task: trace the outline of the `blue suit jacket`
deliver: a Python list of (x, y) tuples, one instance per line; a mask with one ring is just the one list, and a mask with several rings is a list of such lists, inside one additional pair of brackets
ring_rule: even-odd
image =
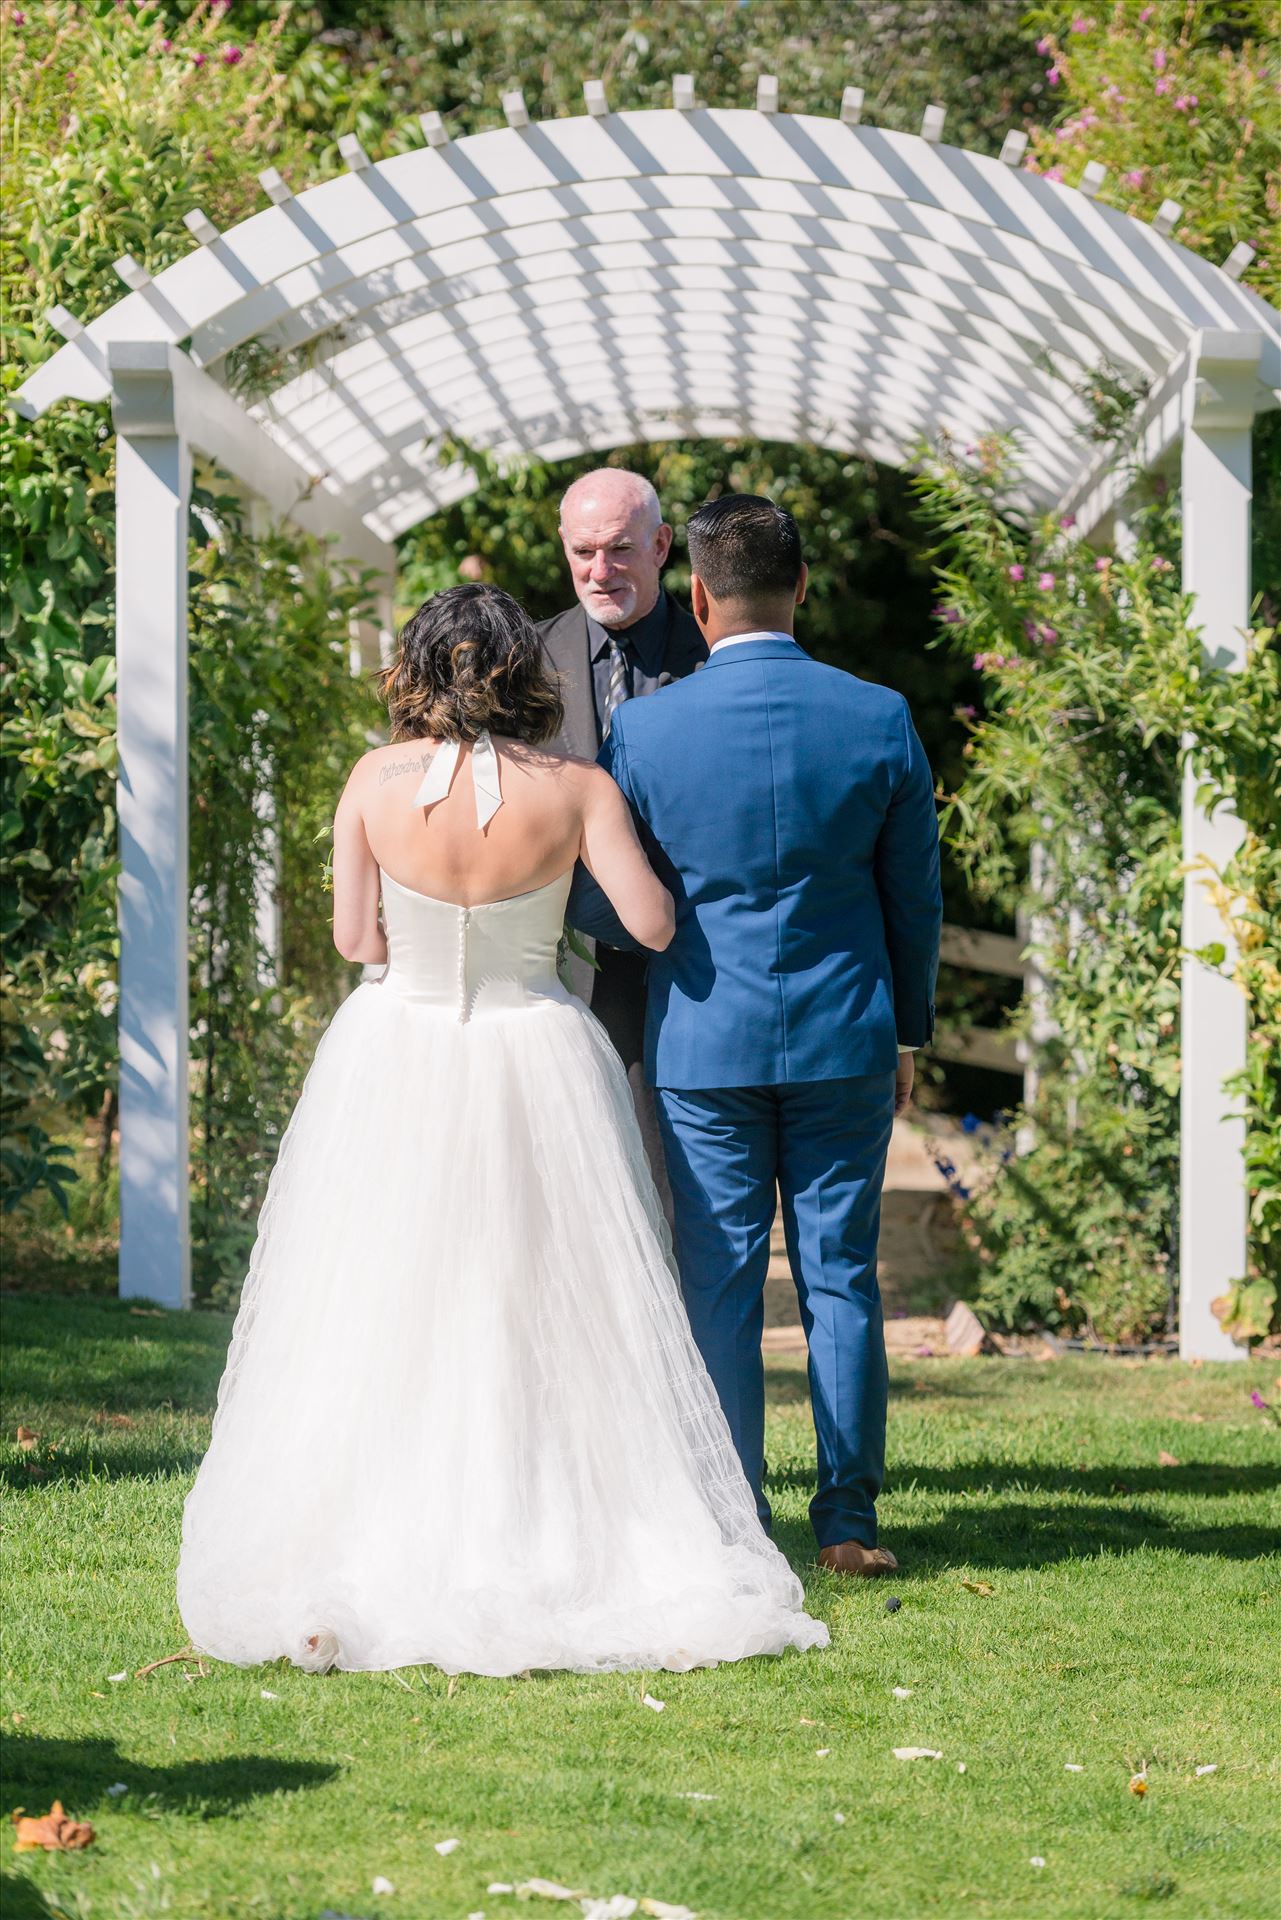
[[(931, 1037), (941, 915), (938, 826), (930, 770), (901, 695), (814, 661), (794, 641), (770, 637), (716, 651), (701, 672), (618, 711), (599, 759), (631, 803), (648, 854), (676, 901), (676, 933), (668, 950), (651, 958), (646, 1026), (646, 1071), (652, 1085), (676, 1088), (774, 1085), (894, 1071), (898, 1045), (922, 1045)], [(634, 948), (603, 893), (580, 865), (567, 911), (571, 925), (608, 943)]]

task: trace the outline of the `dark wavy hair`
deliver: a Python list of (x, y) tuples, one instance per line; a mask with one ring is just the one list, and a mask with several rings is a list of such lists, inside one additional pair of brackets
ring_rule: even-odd
[(423, 738), (471, 742), (485, 729), (532, 743), (550, 740), (563, 725), (563, 704), (536, 628), (525, 609), (511, 596), (489, 583), (467, 583), (438, 592), (425, 601), (399, 632), (397, 658), (378, 675), (379, 690), (388, 704), (392, 740)]

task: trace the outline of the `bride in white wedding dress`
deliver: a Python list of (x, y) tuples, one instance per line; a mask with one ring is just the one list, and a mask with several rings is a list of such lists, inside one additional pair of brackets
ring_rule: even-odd
[(406, 626), (386, 682), (394, 744), (369, 752), (352, 772), (335, 818), (334, 933), (346, 958), (387, 965), (342, 1004), (321, 1041), (271, 1177), (219, 1393), (211, 1444), (185, 1505), (177, 1599), (194, 1647), (242, 1666), (285, 1656), (304, 1668), (383, 1669), (418, 1663), (499, 1676), (530, 1669), (679, 1668), (827, 1644), (827, 1628), (804, 1614), (802, 1586), (764, 1532), (680, 1300), (667, 1229), (647, 1166), (624, 1069), (595, 1017), (559, 983), (555, 960), (574, 863), (581, 854), (635, 939), (658, 950), (672, 938), (672, 901), (647, 864), (621, 794), (603, 771), (537, 744), (556, 733), (561, 711), (528, 616), (497, 588), (465, 585), (433, 597)]

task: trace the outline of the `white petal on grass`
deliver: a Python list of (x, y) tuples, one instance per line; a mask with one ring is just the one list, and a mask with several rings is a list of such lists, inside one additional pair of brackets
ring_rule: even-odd
[(620, 1894), (604, 1899), (586, 1899), (581, 1904), (585, 1920), (630, 1920), (638, 1911), (638, 1901), (630, 1896)]
[(444, 1856), (450, 1854), (458, 1848), (461, 1843), (457, 1837), (450, 1837), (434, 1844), (434, 1849), (439, 1855)]
[(373, 1879), (371, 1890), (374, 1895), (389, 1895), (394, 1894), (395, 1888), (392, 1882), (384, 1876), (378, 1875)]
[(1084, 1766), (1078, 1763), (1065, 1763), (1064, 1770), (1075, 1773), (1079, 1773), (1085, 1771)]
[(833, 1749), (829, 1748), (815, 1749), (816, 1757), (829, 1757)]
[(108, 1786), (105, 1790), (107, 1796), (111, 1798), (117, 1798), (127, 1793), (129, 1788), (127, 1783), (118, 1782)]
[(957, 1769), (958, 1774), (965, 1774), (967, 1771), (967, 1766), (965, 1762), (957, 1763)]
[(685, 1905), (673, 1905), (654, 1899), (645, 1898), (639, 1902), (639, 1910), (646, 1915), (651, 1916), (651, 1920), (697, 1920), (696, 1914)]
[(929, 1759), (939, 1759), (943, 1757), (941, 1751), (912, 1746), (910, 1747), (897, 1747), (892, 1750), (895, 1758), (902, 1760)]
[(655, 1698), (651, 1695), (647, 1693), (643, 1697), (642, 1702), (645, 1706), (656, 1712), (662, 1712), (665, 1708), (666, 1703)]
[(838, 1811), (833, 1814), (834, 1822), (839, 1825), (846, 1824), (846, 1815)]
[(264, 1700), (276, 1700), (280, 1698), (279, 1694), (265, 1688), (260, 1690), (260, 1697)]
[(1031, 1856), (1028, 1864), (1033, 1868), (1038, 1870), (1043, 1869), (1046, 1865), (1046, 1861), (1044, 1857), (1040, 1856)]
[(126, 1681), (129, 1677), (129, 1673), (127, 1669), (107, 1676), (109, 1683), (114, 1684), (118, 1684)]
[(911, 1696), (912, 1690), (913, 1689), (901, 1686), (895, 1686), (892, 1690), (893, 1696), (898, 1699), (905, 1699)]
[(675, 1797), (680, 1797), (691, 1801), (710, 1802), (717, 1800), (719, 1795), (696, 1791), (679, 1792)]
[(515, 1890), (514, 1884), (510, 1883), (493, 1882), (488, 1884), (486, 1891), (491, 1894), (512, 1894)]
[(534, 1878), (526, 1882), (520, 1883), (513, 1889), (518, 1898), (540, 1897), (546, 1899), (564, 1901), (576, 1901), (591, 1897), (582, 1889), (574, 1890), (542, 1878)]
[(1199, 1778), (1212, 1773), (1218, 1770), (1217, 1763), (1207, 1763), (1209, 1764), (1198, 1765), (1195, 1770), (1195, 1777)]

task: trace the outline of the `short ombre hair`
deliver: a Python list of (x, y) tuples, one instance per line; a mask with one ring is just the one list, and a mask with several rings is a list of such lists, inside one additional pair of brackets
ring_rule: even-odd
[(388, 704), (392, 740), (424, 738), (471, 743), (485, 729), (535, 744), (555, 738), (563, 724), (563, 704), (537, 631), (526, 610), (510, 595), (489, 583), (468, 583), (441, 591), (425, 601), (399, 632), (397, 658), (378, 675), (379, 690)]

